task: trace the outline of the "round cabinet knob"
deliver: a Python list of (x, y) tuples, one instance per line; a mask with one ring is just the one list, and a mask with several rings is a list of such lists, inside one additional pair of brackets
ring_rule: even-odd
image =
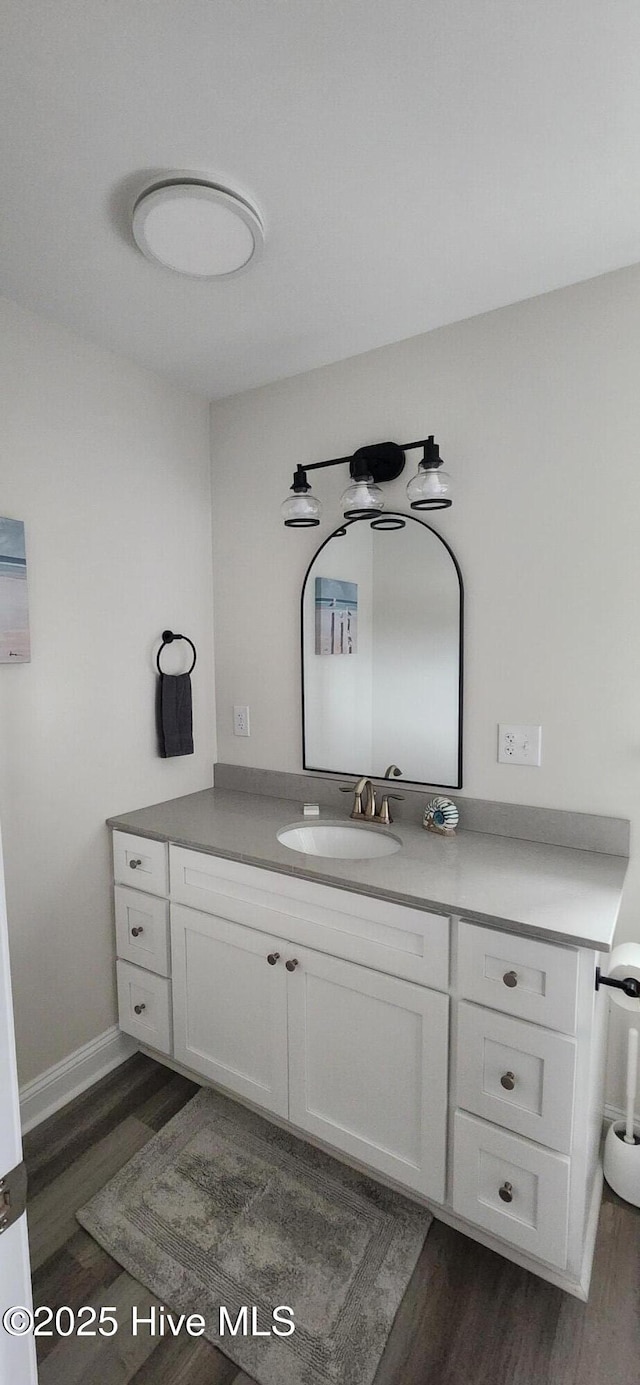
[(142, 934), (144, 930), (143, 926), (137, 926), (131, 928), (131, 933), (133, 937), (137, 937)]
[(512, 970), (507, 972), (503, 975), (503, 983), (509, 988), (515, 988), (518, 983), (518, 977), (515, 971)]
[(272, 966), (276, 965), (281, 955), (277, 952), (272, 953), (268, 954), (267, 959), (269, 965)]
[(129, 864), (131, 869), (135, 869), (142, 865), (142, 861), (139, 857), (138, 859), (134, 859), (130, 860)]
[(298, 958), (288, 959), (285, 964), (288, 971), (293, 972), (298, 965)]
[(503, 1185), (499, 1189), (499, 1198), (506, 1203), (511, 1203), (513, 1199), (513, 1194), (512, 1185), (506, 1180)]
[(513, 1091), (515, 1084), (515, 1077), (513, 1072), (509, 1071), (501, 1075), (500, 1082), (502, 1087), (508, 1091)]
[(147, 1008), (143, 1002), (138, 1004), (134, 1005), (134, 1012), (139, 1015)]

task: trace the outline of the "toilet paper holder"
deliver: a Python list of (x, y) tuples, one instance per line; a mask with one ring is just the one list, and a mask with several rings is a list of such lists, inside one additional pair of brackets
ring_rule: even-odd
[(640, 980), (634, 977), (629, 977), (621, 979), (610, 978), (602, 975), (600, 967), (597, 965), (595, 975), (595, 989), (599, 990), (600, 986), (603, 985), (622, 990), (630, 999), (640, 999)]

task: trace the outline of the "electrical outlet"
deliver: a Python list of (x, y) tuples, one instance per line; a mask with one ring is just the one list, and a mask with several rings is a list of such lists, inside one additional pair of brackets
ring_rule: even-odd
[(535, 766), (541, 766), (541, 726), (523, 725), (499, 724), (498, 731), (498, 759), (499, 763)]
[(233, 714), (233, 727), (235, 736), (249, 737), (250, 733), (250, 729), (249, 706), (234, 705)]

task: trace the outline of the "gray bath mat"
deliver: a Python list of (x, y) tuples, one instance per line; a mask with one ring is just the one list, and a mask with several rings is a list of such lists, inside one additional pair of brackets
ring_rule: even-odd
[[(210, 1090), (202, 1089), (77, 1215), (81, 1224), (116, 1260), (175, 1313), (201, 1313), (207, 1326), (204, 1335), (261, 1385), (371, 1385), (395, 1315), (415, 1265), (432, 1218), (428, 1212)], [(251, 1336), (252, 1318), (260, 1331), (289, 1329), (285, 1313), (274, 1325), (273, 1309), (285, 1305), (293, 1310), (296, 1331), (291, 1335)]]

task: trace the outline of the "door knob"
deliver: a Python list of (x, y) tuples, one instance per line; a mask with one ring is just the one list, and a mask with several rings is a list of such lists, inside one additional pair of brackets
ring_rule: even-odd
[(513, 1199), (513, 1194), (512, 1185), (506, 1180), (503, 1185), (499, 1189), (499, 1197), (506, 1203), (511, 1203)]
[(272, 966), (276, 965), (280, 957), (279, 952), (275, 952), (268, 954), (267, 959), (269, 965)]
[(288, 959), (285, 964), (288, 971), (293, 972), (298, 965), (298, 958)]
[(140, 1003), (135, 1005), (134, 1006), (134, 1010), (136, 1014), (140, 1014), (146, 1009), (145, 1003)]
[(515, 988), (518, 983), (518, 977), (516, 971), (510, 970), (503, 975), (503, 981), (506, 986), (510, 988)]
[(144, 930), (143, 926), (137, 926), (131, 928), (131, 933), (133, 937), (137, 937), (142, 934)]

